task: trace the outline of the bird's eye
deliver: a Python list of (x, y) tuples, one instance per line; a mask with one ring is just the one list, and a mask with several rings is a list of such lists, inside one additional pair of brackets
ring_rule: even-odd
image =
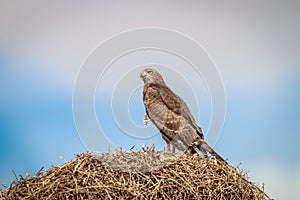
[(154, 72), (152, 71), (148, 71), (148, 75), (149, 73), (150, 75)]

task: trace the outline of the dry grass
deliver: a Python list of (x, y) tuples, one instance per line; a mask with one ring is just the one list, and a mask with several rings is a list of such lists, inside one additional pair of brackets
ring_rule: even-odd
[(88, 153), (77, 155), (76, 159), (45, 171), (41, 171), (32, 177), (23, 178), (15, 180), (7, 190), (0, 192), (0, 199), (204, 199), (208, 200), (215, 199), (270, 199), (256, 185), (248, 181), (246, 175), (237, 168), (231, 166), (225, 163), (221, 163), (214, 158), (203, 158), (196, 155), (191, 157), (185, 155), (173, 154), (160, 151), (149, 150), (138, 152), (120, 152), (98, 155)]

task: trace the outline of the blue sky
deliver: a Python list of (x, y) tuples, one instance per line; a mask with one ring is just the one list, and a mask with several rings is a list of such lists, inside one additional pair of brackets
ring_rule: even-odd
[[(45, 5), (14, 3), (2, 3), (1, 10), (0, 58), (0, 183), (9, 184), (14, 178), (12, 169), (18, 174), (35, 173), (42, 167), (48, 168), (64, 162), (63, 157), (67, 160), (74, 158), (74, 154), (87, 151), (77, 132), (73, 117), (72, 104), (73, 86), (81, 66), (88, 56), (90, 51), (107, 38), (122, 31), (145, 26), (154, 26), (177, 30), (193, 38), (204, 47), (216, 65), (223, 79), (226, 97), (226, 117), (222, 133), (214, 148), (233, 165), (242, 164), (242, 168), (249, 170), (251, 180), (265, 183), (266, 191), (275, 199), (298, 199), (297, 189), (300, 185), (300, 64), (299, 55), (295, 52), (300, 52), (299, 30), (299, 5), (295, 5), (291, 2), (279, 3), (271, 2), (263, 5), (259, 2), (237, 3), (221, 3), (194, 2), (188, 5), (181, 2), (171, 7), (166, 2), (159, 4), (135, 3), (133, 7), (124, 3), (119, 7), (112, 3), (94, 2), (89, 5), (73, 2), (71, 7), (66, 1), (64, 6), (49, 2)], [(134, 145), (138, 148), (145, 143), (150, 144), (154, 142), (159, 149), (164, 149), (164, 143), (158, 134), (153, 139), (141, 140), (128, 136), (121, 131), (113, 118), (110, 94), (113, 85), (109, 85), (110, 75), (103, 86), (97, 88), (95, 99), (95, 111), (99, 121), (111, 141), (116, 145), (127, 149)], [(196, 96), (191, 97), (183, 84), (176, 84), (175, 75), (163, 74), (168, 85), (187, 101), (189, 105), (199, 107), (199, 112), (192, 110), (195, 115), (201, 114), (198, 122), (206, 133), (209, 126), (211, 114), (210, 96), (206, 90), (201, 77), (193, 77), (188, 82)], [(141, 55), (137, 54), (128, 55), (127, 59), (114, 64), (111, 68), (111, 73), (118, 72), (121, 66), (127, 65), (126, 72), (138, 67), (138, 62), (142, 63), (145, 55), (155, 58), (154, 62), (158, 62), (183, 76), (191, 69), (186, 66), (187, 72), (181, 71), (182, 62), (162, 54), (156, 56), (149, 51)], [(133, 82), (137, 88), (130, 99), (124, 98), (125, 106), (129, 100), (128, 107), (133, 122), (141, 127), (144, 110), (141, 97), (141, 81), (135, 70), (137, 77)], [(120, 80), (122, 74), (115, 73), (110, 80)], [(136, 16), (143, 15), (143, 19)], [(148, 129), (155, 130), (152, 126)], [(121, 97), (118, 101), (123, 102)]]

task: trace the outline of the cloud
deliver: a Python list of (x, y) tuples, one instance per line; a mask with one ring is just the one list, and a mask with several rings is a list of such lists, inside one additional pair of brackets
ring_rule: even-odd
[[(237, 86), (236, 82), (246, 85), (255, 85), (267, 89), (279, 81), (282, 75), (296, 58), (292, 56), (297, 48), (294, 44), (298, 37), (297, 33), (298, 27), (294, 19), (299, 17), (299, 13), (294, 11), (296, 6), (289, 3), (283, 4), (275, 3), (262, 5), (257, 3), (241, 3), (235, 2), (220, 4), (201, 2), (187, 4), (179, 1), (172, 9), (168, 9), (167, 16), (163, 5), (168, 5), (168, 1), (158, 4), (145, 4), (137, 3), (132, 6), (122, 1), (117, 8), (113, 3), (94, 2), (88, 5), (81, 3), (72, 3), (72, 6), (63, 6), (54, 2), (48, 2), (44, 5), (25, 3), (27, 4), (6, 2), (2, 4), (1, 30), (0, 42), (16, 56), (27, 56), (35, 60), (40, 60), (41, 65), (45, 64), (50, 67), (45, 68), (49, 74), (58, 77), (64, 77), (58, 83), (62, 85), (66, 84), (71, 85), (81, 64), (91, 50), (110, 36), (119, 32), (141, 26), (151, 26), (156, 25), (177, 30), (189, 35), (205, 47), (221, 71), (225, 81), (231, 87)], [(141, 19), (136, 15), (144, 15)], [(176, 16), (181, 12), (180, 19)], [(264, 12), (267, 8), (271, 12)], [(289, 18), (293, 12), (293, 19)], [(154, 15), (151, 9), (156, 10)]]

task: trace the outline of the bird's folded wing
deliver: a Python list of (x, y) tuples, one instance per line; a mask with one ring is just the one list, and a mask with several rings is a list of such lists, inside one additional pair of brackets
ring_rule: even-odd
[(159, 84), (151, 84), (151, 87), (156, 89), (159, 93), (164, 104), (173, 112), (178, 115), (180, 115), (186, 119), (197, 131), (200, 137), (203, 138), (204, 138), (201, 128), (197, 125), (195, 120), (190, 111), (185, 101), (183, 100), (178, 96), (170, 89), (167, 86)]

